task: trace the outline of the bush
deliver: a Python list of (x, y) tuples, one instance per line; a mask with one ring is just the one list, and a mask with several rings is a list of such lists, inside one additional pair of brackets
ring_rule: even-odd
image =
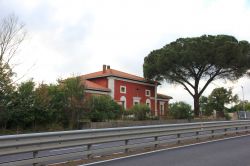
[(170, 104), (170, 114), (173, 118), (178, 119), (192, 119), (193, 117), (191, 107), (190, 105), (184, 102), (176, 102), (172, 104)]
[(227, 111), (224, 111), (224, 116), (226, 120), (231, 120), (232, 118)]
[(108, 120), (112, 120), (120, 118), (122, 112), (121, 111), (121, 106), (116, 103), (110, 96), (93, 96), (89, 98), (87, 102), (87, 108), (89, 112), (88, 116), (91, 121), (95, 122), (99, 122)]
[(146, 105), (142, 104), (136, 104), (138, 105), (134, 105), (130, 110), (129, 108), (129, 112), (133, 112), (135, 120), (146, 120), (147, 118), (147, 114), (151, 113), (150, 112), (150, 108)]

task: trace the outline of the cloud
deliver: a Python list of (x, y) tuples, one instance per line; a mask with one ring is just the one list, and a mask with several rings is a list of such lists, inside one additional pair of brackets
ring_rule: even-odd
[[(180, 37), (187, 37), (200, 36), (204, 34), (226, 34), (233, 35), (240, 40), (246, 40), (250, 41), (250, 22), (246, 21), (250, 18), (249, 0), (188, 0), (190, 1), (178, 0), (174, 1), (170, 0), (107, 0), (103, 1), (95, 0), (76, 0), (72, 1), (68, 0), (25, 0), (21, 1), (15, 0), (2, 0), (0, 3), (1, 16), (15, 12), (26, 25), (29, 34), (27, 39), (21, 48), (18, 58), (22, 65), (18, 66), (16, 70), (19, 75), (27, 73), (26, 79), (32, 77), (38, 82), (55, 82), (58, 77), (67, 77), (74, 73), (77, 74), (83, 74), (101, 69), (102, 64), (109, 64), (113, 68), (143, 76), (143, 71), (142, 67), (144, 58), (154, 49), (158, 49)], [(158, 89), (164, 93), (173, 96), (174, 100), (184, 100), (192, 104), (192, 98), (182, 87), (174, 85), (165, 84)], [(241, 79), (236, 84), (227, 83), (226, 86), (234, 85), (235, 93), (241, 94), (241, 86), (244, 86), (245, 98), (250, 100), (249, 79)], [(204, 93), (208, 95), (215, 86), (212, 83)], [(218, 86), (224, 85), (222, 81), (217, 81)], [(35, 64), (32, 70), (26, 71)]]

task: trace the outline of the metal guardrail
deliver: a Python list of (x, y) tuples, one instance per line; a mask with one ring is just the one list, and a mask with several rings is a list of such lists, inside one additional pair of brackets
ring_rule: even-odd
[[(225, 121), (213, 122), (191, 123), (164, 125), (143, 126), (133, 127), (114, 128), (102, 129), (76, 130), (77, 131), (50, 132), (44, 133), (26, 134), (14, 135), (0, 136), (0, 157), (4, 156), (20, 154), (31, 153), (32, 157), (23, 159), (0, 162), (0, 166), (10, 166), (17, 165), (15, 166), (28, 165), (36, 165), (57, 160), (63, 160), (74, 157), (84, 157), (82, 156), (90, 157), (96, 154), (102, 153), (107, 154), (113, 151), (122, 151), (127, 152), (131, 149), (136, 148), (153, 146), (157, 147), (158, 145), (173, 142), (179, 143), (185, 140), (190, 140), (233, 133), (246, 132), (250, 131), (250, 120), (241, 120), (237, 121)], [(39, 153), (62, 148), (78, 147), (79, 146), (83, 148), (79, 151), (76, 151), (64, 153), (59, 153), (47, 156), (45, 155), (41, 156)], [(103, 146), (93, 147), (97, 144), (104, 144), (109, 142), (112, 146)], [(144, 141), (136, 141), (132, 143), (129, 142), (133, 140), (139, 140), (148, 139), (151, 138), (151, 140), (146, 142)], [(113, 142), (123, 142), (123, 144), (112, 144)], [(175, 136), (168, 139), (162, 139), (168, 136)]]

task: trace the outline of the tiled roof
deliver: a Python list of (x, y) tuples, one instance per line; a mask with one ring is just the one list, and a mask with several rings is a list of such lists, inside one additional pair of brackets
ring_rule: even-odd
[(143, 82), (152, 83), (152, 84), (155, 82), (148, 80), (145, 79), (145, 78), (130, 74), (116, 70), (112, 69), (106, 69), (106, 71), (105, 72), (101, 71), (96, 72), (80, 76), (82, 77), (80, 78), (87, 79), (88, 79), (100, 77), (115, 76), (117, 77), (129, 79)]
[(84, 85), (85, 83), (86, 89), (91, 90), (95, 90), (108, 92), (112, 91), (110, 89), (97, 84), (88, 80), (83, 80)]
[(157, 99), (172, 99), (172, 97), (170, 96), (165, 95), (157, 93)]

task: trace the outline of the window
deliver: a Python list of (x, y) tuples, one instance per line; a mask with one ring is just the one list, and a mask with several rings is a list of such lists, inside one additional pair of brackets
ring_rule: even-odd
[(150, 108), (151, 108), (150, 99), (147, 99), (146, 101), (146, 105)]
[(140, 103), (141, 98), (139, 97), (133, 97), (133, 105), (141, 104)]
[(146, 90), (146, 92), (145, 90), (146, 96), (150, 96), (150, 90)]
[(160, 102), (160, 115), (164, 115), (164, 105), (165, 103), (164, 102)]
[(126, 93), (126, 87), (124, 86), (120, 86), (120, 93)]
[(126, 109), (126, 98), (127, 97), (123, 96), (120, 98), (121, 104), (123, 109)]
[(140, 102), (136, 101), (135, 100), (134, 105), (138, 105), (139, 103)]

